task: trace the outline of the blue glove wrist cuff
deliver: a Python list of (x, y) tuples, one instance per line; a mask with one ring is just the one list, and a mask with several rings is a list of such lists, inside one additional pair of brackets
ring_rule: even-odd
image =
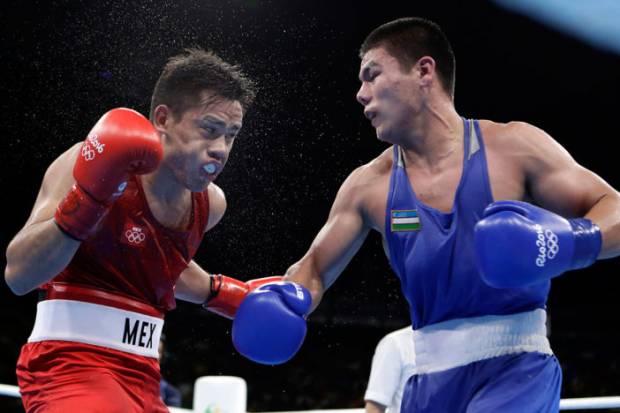
[(572, 269), (577, 269), (584, 268), (593, 264), (597, 259), (602, 247), (602, 238), (600, 230), (598, 226), (588, 219), (585, 218), (569, 219), (571, 225), (575, 240), (572, 264)]

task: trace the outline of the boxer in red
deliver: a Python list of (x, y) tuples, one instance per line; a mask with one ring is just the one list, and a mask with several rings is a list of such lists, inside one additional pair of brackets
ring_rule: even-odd
[(32, 333), (22, 350), (17, 366), (17, 374), (24, 405), (28, 412), (167, 412), (159, 396), (158, 346), (165, 312), (175, 308), (175, 298), (202, 304), (208, 309), (231, 319), (246, 292), (275, 278), (242, 282), (223, 276), (209, 274), (192, 260), (204, 234), (219, 222), (227, 208), (224, 193), (213, 182), (223, 169), (244, 117), (255, 96), (255, 85), (238, 68), (227, 63), (214, 54), (200, 49), (190, 49), (168, 61), (153, 91), (149, 120), (133, 110), (121, 108), (111, 110), (98, 121), (86, 138), (58, 157), (48, 168), (30, 217), (8, 247), (5, 280), (13, 292), (22, 295), (38, 288), (41, 296)]

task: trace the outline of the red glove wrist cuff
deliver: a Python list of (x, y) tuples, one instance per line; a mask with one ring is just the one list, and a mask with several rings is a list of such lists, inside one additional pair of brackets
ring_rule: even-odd
[(209, 311), (229, 319), (233, 319), (239, 306), (248, 292), (248, 288), (244, 282), (219, 274), (211, 275), (210, 295), (207, 301), (202, 306)]
[(71, 237), (77, 240), (82, 241), (88, 238), (95, 233), (100, 223), (107, 213), (109, 206), (96, 201), (75, 183), (72, 188), (58, 206), (54, 218), (55, 222), (62, 231)]
[(207, 310), (229, 319), (233, 319), (241, 303), (249, 292), (265, 284), (282, 280), (282, 276), (275, 276), (252, 280), (245, 282), (219, 274), (212, 274), (211, 279), (210, 296), (203, 306)]

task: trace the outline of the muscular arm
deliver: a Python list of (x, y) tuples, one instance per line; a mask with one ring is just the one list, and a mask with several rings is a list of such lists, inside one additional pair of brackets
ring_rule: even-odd
[(211, 230), (214, 226), (218, 224), (223, 217), (225, 213), (227, 206), (226, 199), (224, 193), (221, 188), (216, 185), (212, 183), (208, 186), (209, 202), (209, 214), (207, 227), (205, 232)]
[(211, 282), (209, 274), (196, 263), (192, 260), (189, 265), (181, 274), (175, 288), (175, 298), (198, 304), (204, 303), (209, 298)]
[(317, 307), (325, 290), (331, 285), (344, 269), (361, 246), (369, 231), (370, 227), (367, 223), (363, 213), (362, 201), (365, 179), (363, 167), (353, 172), (342, 185), (334, 202), (327, 221), (314, 240), (310, 248), (303, 258), (288, 269), (285, 276), (285, 280), (297, 282), (306, 287), (311, 292), (313, 303), (312, 309)]
[(32, 291), (40, 285), (50, 280), (66, 267), (79, 247), (81, 243), (66, 235), (58, 228), (53, 219), (58, 203), (64, 198), (74, 182), (71, 172), (81, 144), (76, 144), (53, 162), (47, 170), (39, 193), (30, 216), (26, 223), (10, 243), (6, 251), (7, 265), (5, 271), (5, 279), (8, 285), (15, 294), (22, 295)]
[(543, 131), (527, 124), (519, 123), (515, 126), (523, 136), (525, 148), (528, 155), (523, 158), (526, 177), (527, 188), (534, 201), (542, 207), (555, 212), (566, 217), (586, 217), (598, 225), (602, 232), (603, 245), (599, 258), (609, 258), (620, 255), (620, 194), (596, 174), (581, 166), (562, 147)]

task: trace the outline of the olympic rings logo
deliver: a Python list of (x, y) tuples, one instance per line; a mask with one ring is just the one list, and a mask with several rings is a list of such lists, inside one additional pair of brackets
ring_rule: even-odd
[(558, 239), (557, 235), (550, 230), (548, 229), (546, 230), (545, 231), (545, 235), (547, 239), (546, 245), (547, 247), (547, 254), (546, 254), (549, 259), (553, 259), (557, 254), (559, 252), (559, 248)]
[(143, 242), (145, 240), (146, 236), (146, 235), (139, 230), (137, 229), (130, 229), (125, 232), (125, 236), (127, 240), (131, 243), (135, 244), (139, 244)]
[(94, 159), (96, 154), (94, 150), (91, 148), (89, 144), (85, 143), (82, 147), (81, 153), (82, 155), (86, 161), (90, 161)]
[(102, 154), (105, 148), (105, 144), (99, 143), (98, 135), (94, 134), (89, 136), (84, 144), (83, 144), (81, 152), (82, 155), (86, 161), (92, 161), (95, 157), (97, 153)]
[(559, 241), (557, 235), (549, 229), (542, 230), (542, 226), (537, 224), (535, 227), (537, 234), (536, 245), (538, 252), (535, 262), (537, 266), (544, 267), (547, 259), (554, 259), (559, 251)]

